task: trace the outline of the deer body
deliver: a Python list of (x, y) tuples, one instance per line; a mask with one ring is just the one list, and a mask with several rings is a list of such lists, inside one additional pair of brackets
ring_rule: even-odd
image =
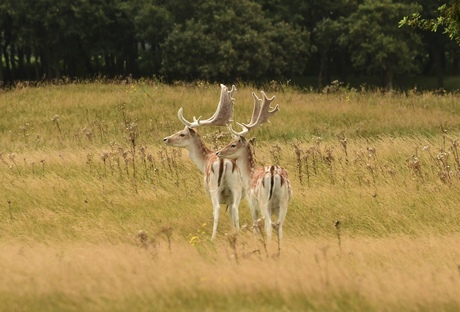
[[(243, 183), (247, 193), (247, 197), (250, 207), (253, 220), (256, 224), (259, 212), (264, 219), (267, 238), (270, 239), (272, 235), (272, 227), (278, 228), (278, 251), (280, 251), (280, 244), (282, 236), (282, 226), (286, 216), (288, 208), (288, 204), (292, 196), (292, 191), (290, 182), (286, 170), (277, 165), (259, 167), (256, 165), (250, 143), (244, 137), (251, 129), (268, 121), (268, 118), (276, 113), (279, 109), (278, 104), (274, 109), (270, 109), (270, 104), (275, 98), (268, 99), (263, 91), (263, 101), (253, 93), (254, 101), (254, 110), (249, 124), (238, 124), (244, 129), (240, 133), (236, 132), (229, 126), (230, 131), (235, 137), (227, 146), (215, 153), (220, 158), (236, 160), (237, 164), (241, 171)], [(278, 219), (275, 223), (271, 220), (273, 214), (277, 215)]]
[(220, 159), (216, 156), (215, 152), (208, 148), (202, 140), (198, 132), (193, 129), (186, 126), (183, 130), (164, 139), (165, 143), (171, 146), (186, 148), (189, 153), (189, 157), (204, 174), (204, 185), (206, 192), (210, 198), (213, 206), (213, 215), (214, 221), (213, 226), (212, 239), (215, 238), (217, 229), (220, 209), (220, 204), (226, 204), (232, 225), (239, 230), (239, 220), (238, 207), (244, 195), (243, 187), (241, 181), (241, 173), (237, 166), (236, 161)]
[[(241, 171), (243, 183), (246, 190), (252, 217), (254, 222), (259, 218), (259, 212), (264, 219), (265, 225), (265, 230), (269, 239), (272, 235), (272, 228), (277, 227), (280, 241), (282, 237), (282, 226), (286, 216), (288, 208), (288, 204), (292, 195), (291, 187), (287, 172), (282, 167), (275, 165), (258, 167), (255, 163), (250, 144), (244, 137), (240, 136), (216, 153), (216, 156), (227, 159), (234, 159)], [(272, 222), (272, 215), (277, 215), (277, 222)]]
[(213, 226), (212, 239), (215, 238), (217, 229), (220, 209), (220, 204), (226, 204), (232, 225), (239, 230), (239, 219), (238, 208), (241, 200), (245, 195), (241, 180), (241, 174), (234, 160), (228, 160), (220, 159), (216, 156), (215, 152), (208, 148), (201, 138), (198, 132), (194, 128), (207, 125), (218, 126), (226, 125), (231, 120), (233, 113), (233, 100), (232, 96), (235, 90), (234, 85), (230, 91), (223, 85), (221, 85), (221, 95), (217, 110), (211, 118), (202, 121), (200, 117), (192, 122), (185, 120), (182, 114), (182, 107), (178, 112), (178, 117), (186, 127), (173, 135), (164, 138), (164, 142), (168, 145), (187, 149), (192, 160), (204, 174), (204, 184), (206, 192), (210, 198), (213, 206)]

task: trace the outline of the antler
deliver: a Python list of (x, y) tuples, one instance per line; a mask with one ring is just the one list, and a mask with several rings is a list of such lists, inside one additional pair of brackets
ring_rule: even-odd
[(233, 95), (236, 90), (235, 85), (232, 85), (232, 89), (229, 91), (225, 85), (221, 84), (221, 94), (217, 109), (213, 115), (213, 116), (205, 120), (201, 120), (201, 116), (197, 118), (193, 117), (193, 122), (187, 121), (183, 116), (183, 108), (181, 107), (178, 112), (178, 117), (181, 122), (185, 125), (190, 128), (195, 128), (201, 126), (223, 126), (228, 124), (232, 120), (233, 116)]
[(263, 97), (263, 101), (259, 98), (257, 96), (254, 92), (252, 93), (254, 100), (254, 107), (252, 116), (249, 124), (243, 124), (237, 123), (243, 130), (239, 132), (234, 131), (231, 125), (229, 125), (229, 131), (234, 135), (238, 136), (242, 136), (248, 133), (251, 129), (268, 121), (268, 117), (269, 118), (279, 111), (279, 105), (277, 104), (274, 109), (269, 106), (275, 100), (275, 96), (269, 99), (263, 91), (260, 91)]

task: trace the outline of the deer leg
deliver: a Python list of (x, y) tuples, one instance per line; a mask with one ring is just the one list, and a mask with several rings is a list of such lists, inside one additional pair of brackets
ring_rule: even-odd
[(273, 227), (277, 232), (277, 236), (278, 250), (278, 257), (280, 254), (281, 248), (281, 244), (282, 228), (282, 224), (278, 221), (279, 222), (272, 223)]
[(239, 207), (242, 197), (242, 191), (238, 191), (240, 192), (234, 192), (233, 197), (232, 206), (233, 214), (234, 224), (237, 230), (241, 229), (240, 228), (239, 223)]
[(239, 223), (239, 219), (238, 204), (234, 202), (232, 205), (233, 217), (233, 223), (234, 227), (238, 230), (240, 229)]
[(283, 202), (282, 200), (279, 210), (278, 222), (279, 224), (279, 234), (281, 240), (282, 238), (282, 226), (284, 222), (287, 213), (288, 207), (288, 200), (284, 200)]
[(213, 230), (211, 240), (214, 240), (216, 236), (217, 229), (219, 217), (220, 207), (219, 201), (215, 198), (217, 196), (213, 196), (212, 200), (213, 208)]
[(272, 222), (270, 217), (267, 218), (269, 219), (265, 221), (266, 223), (265, 222), (265, 227), (267, 234), (267, 239), (270, 240), (271, 240), (272, 235), (272, 231), (273, 227)]
[(233, 205), (227, 203), (226, 208), (226, 212), (228, 211), (229, 216), (231, 224), (233, 225), (231, 226), (235, 226), (234, 220), (234, 216)]
[(254, 200), (249, 200), (249, 202), (250, 210), (253, 221), (253, 232), (256, 236), (259, 231), (259, 227), (260, 227), (258, 220), (259, 218), (259, 214), (255, 204)]
[(265, 204), (265, 205), (261, 207), (261, 211), (264, 218), (266, 234), (267, 234), (267, 238), (268, 242), (271, 238), (272, 236), (272, 229), (273, 225), (272, 224), (271, 215), (267, 206), (267, 204)]

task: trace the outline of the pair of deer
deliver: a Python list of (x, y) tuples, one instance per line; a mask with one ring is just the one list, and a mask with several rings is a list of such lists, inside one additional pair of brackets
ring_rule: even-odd
[[(236, 133), (229, 124), (232, 120), (233, 114), (233, 95), (236, 89), (233, 85), (231, 90), (221, 84), (221, 94), (217, 109), (211, 118), (205, 120), (193, 117), (193, 122), (187, 121), (183, 116), (183, 108), (178, 109), (178, 118), (186, 126), (183, 130), (164, 138), (164, 142), (169, 146), (188, 148), (189, 156), (204, 174), (204, 183), (206, 191), (212, 200), (214, 220), (212, 236), (213, 241), (216, 235), (219, 216), (220, 204), (226, 204), (228, 209), (232, 225), (239, 229), (238, 207), (242, 198), (246, 195), (249, 203), (252, 219), (256, 224), (260, 213), (264, 219), (267, 238), (271, 238), (273, 228), (278, 229), (278, 244), (282, 237), (282, 225), (286, 215), (289, 201), (292, 193), (287, 173), (284, 169), (276, 165), (272, 166), (257, 167), (255, 162), (250, 144), (244, 136), (253, 128), (264, 123), (280, 109), (278, 105), (274, 108), (269, 107), (275, 97), (269, 99), (262, 90), (262, 100), (253, 92), (254, 106), (253, 114), (249, 124), (236, 123), (244, 130)], [(195, 129), (200, 126), (227, 126), (234, 138), (228, 145), (217, 151), (213, 151), (207, 147)], [(271, 214), (278, 214), (278, 222), (272, 222)]]

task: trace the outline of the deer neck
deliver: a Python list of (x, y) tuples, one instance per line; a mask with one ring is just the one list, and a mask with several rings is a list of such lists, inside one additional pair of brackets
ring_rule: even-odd
[(244, 149), (244, 151), (241, 156), (237, 159), (237, 165), (239, 168), (241, 172), (243, 182), (246, 187), (249, 186), (250, 179), (253, 172), (256, 168), (256, 165), (253, 153), (249, 145), (247, 145)]
[(206, 164), (210, 156), (214, 154), (214, 152), (209, 149), (204, 143), (198, 135), (194, 140), (192, 144), (190, 144), (187, 148), (189, 152), (189, 156), (192, 160), (203, 173), (205, 172)]

